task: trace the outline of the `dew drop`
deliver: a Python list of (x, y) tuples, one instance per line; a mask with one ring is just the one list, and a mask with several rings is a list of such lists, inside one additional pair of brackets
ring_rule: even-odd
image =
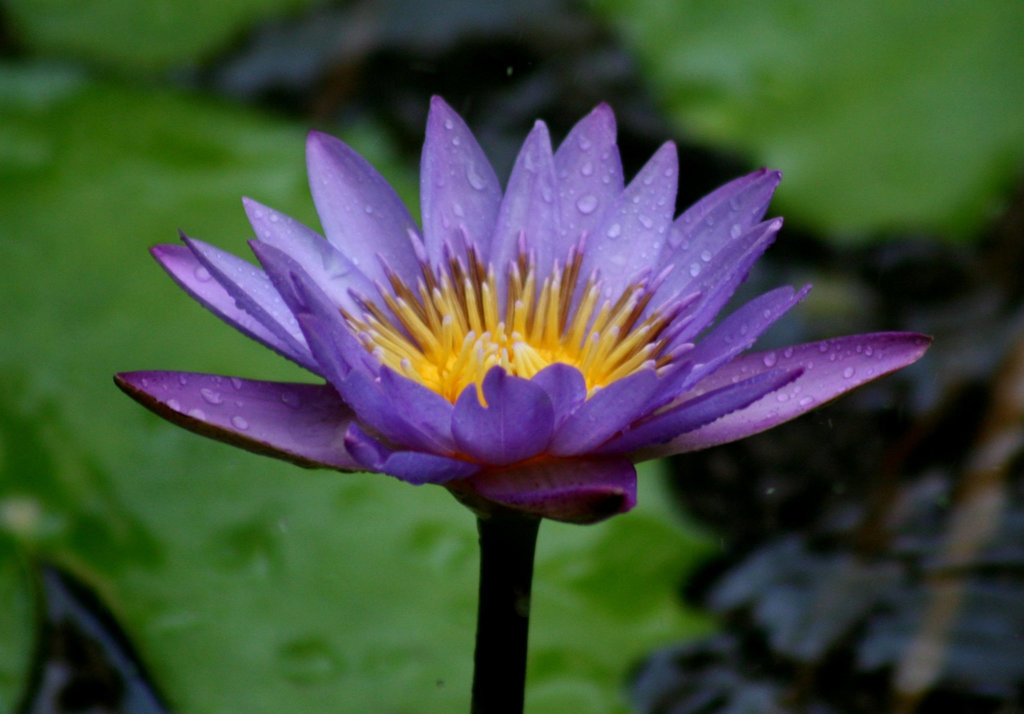
[(275, 213), (270, 213), (269, 218), (270, 222), (275, 223), (279, 222), (280, 218), (279, 214)]
[(461, 203), (455, 202), (452, 207), (453, 212), (457, 217), (461, 218), (465, 216), (465, 212), (463, 207)]
[(178, 400), (172, 398), (172, 399), (168, 400), (167, 405), (172, 410), (180, 412), (182, 409), (180, 402)]
[(179, 384), (182, 386), (187, 386), (188, 382), (188, 378), (187, 375), (183, 374), (179, 374), (178, 377)]
[(445, 119), (444, 124), (445, 129), (450, 130), (454, 129), (454, 124), (452, 120), (450, 119)]
[(451, 142), (453, 146), (458, 146), (461, 144), (461, 140), (459, 136), (453, 136)]
[(249, 429), (249, 424), (245, 418), (241, 416), (235, 415), (231, 420), (232, 425), (238, 429), (243, 431)]
[(233, 387), (237, 390), (241, 390), (243, 386), (243, 382), (240, 378), (236, 377), (231, 377), (230, 380)]
[(592, 146), (592, 142), (588, 138), (584, 136), (580, 136), (578, 140), (578, 145), (581, 151), (589, 151)]
[(848, 379), (852, 378), (855, 373), (855, 369), (849, 366), (844, 369), (842, 374), (843, 378)]
[(730, 231), (730, 235), (734, 240), (740, 237), (742, 233), (742, 228), (741, 224), (737, 223), (731, 226)]
[(649, 186), (653, 184), (655, 178), (653, 174), (649, 174), (643, 178), (643, 183), (645, 186)]
[(364, 206), (364, 212), (369, 215), (372, 215), (374, 211), (373, 207), (368, 204)]
[(206, 402), (212, 405), (220, 405), (223, 401), (223, 396), (218, 391), (207, 388), (200, 388), (200, 394)]
[(787, 392), (778, 392), (776, 396), (777, 401), (781, 403), (789, 400), (790, 396)]
[(827, 352), (829, 348), (828, 343), (824, 342), (823, 342), (819, 344), (819, 352), (823, 353)]
[(211, 273), (203, 266), (197, 266), (194, 272), (196, 279), (202, 282), (208, 282), (212, 277)]
[(872, 356), (873, 354), (873, 347), (869, 345), (867, 346), (866, 346), (864, 350), (864, 354), (867, 356)]
[(199, 420), (205, 420), (206, 416), (205, 412), (199, 408), (193, 408), (187, 412), (188, 416), (189, 416)]
[(584, 176), (592, 176), (594, 169), (593, 163), (588, 160), (583, 163), (580, 167), (580, 174)]
[(653, 226), (653, 220), (649, 217), (645, 215), (640, 215), (638, 218), (639, 222), (647, 229), (651, 229)]
[(593, 213), (598, 204), (598, 199), (592, 194), (588, 194), (579, 198), (576, 203), (576, 206), (580, 213), (587, 215)]
[(705, 222), (706, 226), (711, 227), (713, 227), (715, 223), (715, 220), (713, 216), (710, 215), (705, 218)]
[(710, 251), (704, 249), (700, 255), (701, 260), (705, 262), (710, 262), (712, 255)]
[(765, 366), (770, 368), (776, 364), (777, 360), (777, 356), (775, 352), (767, 352), (763, 357), (763, 362)]
[(792, 347), (788, 347), (784, 349), (783, 354), (784, 358), (788, 359), (792, 357), (793, 353), (793, 349)]
[(692, 277), (697, 277), (701, 271), (701, 267), (699, 263), (692, 263), (689, 268), (689, 272)]
[(608, 238), (614, 239), (619, 237), (622, 231), (620, 223), (613, 223), (608, 229), (606, 234)]
[(811, 396), (803, 396), (799, 401), (800, 406), (806, 407), (810, 405), (814, 402), (814, 398)]

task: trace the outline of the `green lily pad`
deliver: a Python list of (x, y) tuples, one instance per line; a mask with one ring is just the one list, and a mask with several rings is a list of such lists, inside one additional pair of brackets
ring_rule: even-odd
[(38, 53), (61, 57), (81, 59), (130, 71), (166, 69), (173, 66), (196, 64), (212, 55), (261, 17), (289, 12), (311, 5), (316, 0), (233, 0), (229, 2), (204, 2), (200, 0), (153, 0), (142, 2), (131, 0), (8, 0), (4, 6), (20, 39)]
[[(343, 711), (447, 712), (468, 710), (476, 594), (475, 526), (472, 516), (441, 488), (409, 486), (384, 476), (307, 471), (201, 439), (162, 422), (123, 396), (110, 381), (115, 371), (149, 368), (186, 369), (269, 379), (310, 379), (309, 375), (224, 326), (177, 289), (145, 252), (154, 242), (175, 241), (177, 228), (241, 254), (250, 235), (238, 197), (244, 193), (316, 225), (304, 175), (304, 128), (201, 97), (97, 82), (58, 67), (0, 65), (0, 214), (4, 348), (1, 355), (0, 418), (0, 608), (18, 616), (0, 619), (0, 710), (17, 700), (31, 642), (31, 600), (25, 560), (36, 555), (70, 565), (108, 602), (175, 711), (199, 714)], [(535, 589), (529, 704), (530, 712), (622, 712), (621, 684), (628, 669), (644, 651), (706, 628), (705, 620), (678, 607), (674, 591), (681, 573), (708, 545), (669, 514), (654, 467), (645, 469), (638, 509), (593, 528), (545, 524), (541, 531)], [(372, 126), (339, 129), (408, 195), (416, 183), (415, 171), (391, 161), (386, 136)]]
[(746, 154), (751, 161), (781, 169), (785, 176), (775, 209), (837, 240), (855, 242), (877, 239), (892, 231), (931, 231), (950, 238), (969, 238), (1003, 206), (1024, 156), (1024, 4), (1010, 1), (886, 2), (825, 3), (799, 0), (766, 3), (748, 0), (662, 2), (658, 0), (595, 0), (593, 4), (615, 24), (633, 47), (662, 104), (683, 132), (705, 142)]

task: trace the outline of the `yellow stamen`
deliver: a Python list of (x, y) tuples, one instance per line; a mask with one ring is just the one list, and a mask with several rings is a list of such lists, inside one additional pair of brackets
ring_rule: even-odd
[(367, 298), (360, 300), (361, 314), (343, 313), (364, 346), (385, 365), (431, 389), (453, 402), (468, 385), (475, 385), (482, 401), (481, 385), (486, 372), (496, 364), (512, 375), (529, 378), (553, 363), (564, 363), (580, 369), (590, 394), (641, 369), (664, 365), (666, 344), (661, 337), (672, 317), (643, 314), (653, 296), (643, 283), (630, 285), (616, 298), (601, 301), (601, 283), (593, 276), (580, 286), (583, 252), (573, 249), (563, 265), (556, 263), (548, 276), (538, 277), (534, 263), (522, 253), (507, 269), (504, 296), (500, 295), (493, 268), (484, 265), (473, 250), (467, 251), (463, 261), (452, 256), (439, 272), (422, 265), (423, 277), (412, 287), (390, 272), (386, 284), (378, 286), (383, 304), (375, 304)]

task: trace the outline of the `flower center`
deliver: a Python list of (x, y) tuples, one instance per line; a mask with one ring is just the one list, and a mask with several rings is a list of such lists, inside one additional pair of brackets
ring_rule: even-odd
[(581, 370), (589, 394), (645, 366), (659, 366), (669, 359), (665, 353), (669, 340), (662, 336), (672, 319), (655, 313), (641, 319), (653, 294), (644, 281), (628, 286), (615, 302), (600, 302), (601, 284), (594, 276), (580, 283), (583, 252), (573, 247), (563, 267), (557, 262), (539, 287), (534, 263), (524, 255), (508, 267), (505, 296), (499, 296), (493, 268), (485, 267), (471, 248), (465, 263), (453, 257), (439, 274), (422, 262), (423, 277), (413, 289), (393, 273), (388, 273), (392, 290), (379, 289), (388, 311), (364, 298), (359, 301), (365, 312), (361, 316), (344, 315), (367, 349), (385, 365), (439, 393), (453, 403), (468, 384), (480, 386), (487, 371), (496, 364), (512, 375), (529, 378), (553, 363), (565, 363)]

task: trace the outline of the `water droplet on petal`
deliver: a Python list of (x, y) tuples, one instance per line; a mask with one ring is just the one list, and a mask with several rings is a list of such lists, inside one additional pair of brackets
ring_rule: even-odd
[(486, 186), (486, 181), (479, 173), (475, 164), (471, 163), (466, 168), (466, 177), (471, 187), (477, 190), (483, 190)]
[(370, 214), (372, 215), (374, 211), (373, 207), (368, 204), (364, 206), (364, 211), (366, 214)]
[(450, 119), (445, 119), (444, 124), (445, 129), (450, 130), (454, 129), (454, 124), (452, 120)]
[(712, 255), (710, 251), (704, 249), (700, 255), (701, 260), (705, 262), (710, 262)]
[(614, 239), (620, 236), (622, 231), (620, 223), (614, 223), (608, 228), (607, 233), (608, 238)]
[(593, 163), (588, 160), (583, 163), (580, 167), (580, 174), (584, 176), (592, 176), (594, 169)]
[(640, 215), (638, 218), (639, 222), (647, 229), (651, 229), (653, 226), (653, 220), (649, 217), (645, 215)]
[(806, 407), (810, 405), (814, 402), (814, 398), (811, 396), (803, 396), (799, 401), (800, 406)]
[(249, 424), (245, 418), (241, 416), (235, 415), (231, 420), (232, 425), (238, 429), (243, 431), (249, 429)]
[(197, 266), (194, 272), (196, 279), (202, 282), (208, 282), (212, 277), (211, 273), (203, 266)]
[(598, 204), (598, 200), (593, 194), (588, 194), (579, 198), (576, 203), (576, 206), (580, 213), (587, 215), (593, 213)]
[(581, 151), (589, 151), (592, 146), (592, 142), (588, 138), (584, 136), (580, 136), (578, 140), (578, 145)]
[(187, 386), (188, 382), (188, 378), (187, 375), (183, 374), (179, 374), (178, 377), (179, 384), (182, 386)]
[(873, 352), (873, 347), (869, 345), (867, 346), (866, 346), (864, 350), (864, 354), (867, 356), (872, 356)]
[(844, 379), (849, 379), (853, 377), (855, 373), (855, 368), (851, 367), (846, 367), (843, 371), (842, 375)]
[(205, 412), (199, 408), (194, 408), (188, 411), (188, 416), (192, 417), (198, 420), (205, 420), (206, 416)]
[(240, 390), (243, 386), (243, 380), (237, 377), (231, 377), (230, 380), (232, 385), (236, 390)]
[(781, 403), (789, 400), (790, 396), (787, 392), (777, 392), (776, 397), (777, 401)]
[(212, 389), (206, 388), (201, 388), (200, 393), (203, 399), (210, 404), (215, 405), (220, 405), (223, 401), (223, 396), (218, 392)]
[(692, 263), (689, 268), (689, 272), (692, 277), (697, 277), (701, 271), (701, 267), (699, 263)]
[(178, 400), (172, 398), (167, 402), (167, 406), (171, 409), (178, 412), (182, 411), (182, 406)]
[(272, 223), (276, 223), (279, 222), (280, 218), (279, 214), (275, 213), (271, 213), (269, 217), (269, 219)]
[(453, 136), (451, 141), (454, 146), (459, 146), (461, 143), (461, 138), (457, 136)]
[(739, 238), (742, 234), (742, 228), (741, 224), (737, 223), (732, 225), (730, 229), (730, 236), (734, 239)]

